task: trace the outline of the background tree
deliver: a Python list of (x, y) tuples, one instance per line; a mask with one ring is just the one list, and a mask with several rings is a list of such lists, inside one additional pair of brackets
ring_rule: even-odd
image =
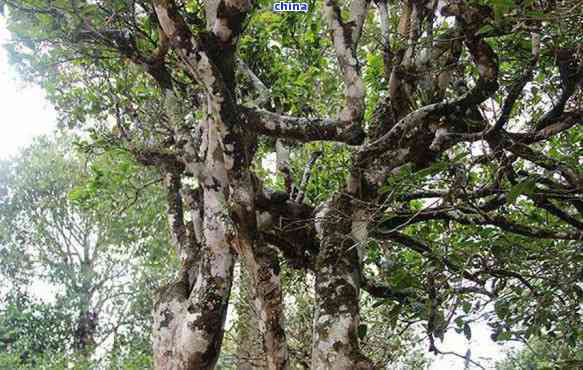
[[(172, 242), (182, 263), (179, 278), (158, 292), (154, 316), (154, 362), (157, 369), (205, 369), (215, 367), (222, 344), (235, 262), (240, 257), (248, 267), (267, 368), (288, 369), (290, 353), (285, 328), (281, 267), (284, 263), (312, 276), (314, 291), (310, 367), (316, 369), (375, 368), (374, 362), (362, 352), (361, 290), (378, 300), (378, 310), (387, 309), (387, 320), (418, 323), (426, 333), (429, 351), (440, 353), (438, 341), (453, 324), (469, 338), (474, 317), (485, 309), (497, 340), (551, 333), (568, 338), (572, 346), (580, 340), (582, 205), (580, 163), (582, 82), (581, 11), (577, 1), (366, 1), (312, 1), (306, 14), (273, 14), (270, 2), (223, 0), (193, 1), (7, 1), (10, 26), (16, 37), (9, 49), (28, 77), (41, 83), (60, 112), (64, 124), (93, 132), (93, 145), (125, 151), (146, 166), (154, 166), (164, 174)], [(278, 180), (273, 181), (258, 164), (275, 155)]]
[[(142, 180), (149, 176), (127, 158), (103, 155), (86, 159), (76, 153), (71, 137), (61, 136), (56, 138), (40, 137), (18, 156), (2, 163), (2, 197), (0, 213), (0, 224), (3, 230), (1, 245), (3, 277), (11, 291), (5, 303), (6, 329), (14, 333), (9, 337), (17, 342), (11, 347), (34, 354), (52, 353), (67, 357), (76, 353), (89, 359), (96, 348), (107, 340), (113, 343), (112, 353), (122, 356), (124, 352), (136, 353), (125, 342), (139, 348), (149, 357), (150, 339), (148, 333), (151, 322), (150, 316), (152, 280), (158, 283), (157, 274), (166, 274), (173, 265), (165, 248), (166, 229), (163, 223), (155, 223), (159, 212), (151, 210), (159, 205), (152, 191), (146, 201), (140, 197), (141, 188), (130, 189), (136, 175)], [(39, 289), (53, 291), (55, 303), (36, 303), (17, 291), (39, 292)], [(22, 349), (24, 340), (30, 340), (33, 350)], [(124, 194), (127, 200), (115, 196), (116, 191)], [(151, 266), (162, 262), (167, 268)], [(41, 324), (43, 318), (39, 315), (46, 316), (46, 324)], [(31, 314), (16, 313), (20, 309)], [(107, 188), (107, 197), (100, 195)], [(140, 206), (132, 204), (141, 200)]]
[(583, 364), (583, 360), (580, 343), (576, 346), (567, 345), (559, 338), (538, 338), (534, 337), (529, 341), (528, 346), (519, 350), (510, 352), (504, 360), (496, 363), (496, 370), (503, 370), (526, 369), (528, 370), (547, 369), (575, 369), (580, 368)]

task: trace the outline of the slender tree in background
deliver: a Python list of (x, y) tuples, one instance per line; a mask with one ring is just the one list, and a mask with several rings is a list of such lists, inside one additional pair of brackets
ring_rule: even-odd
[[(157, 369), (214, 369), (221, 350), (235, 261), (242, 258), (249, 271), (267, 369), (290, 368), (280, 272), (282, 265), (309, 272), (314, 284), (312, 344), (308, 361), (312, 369), (368, 369), (380, 366), (361, 350), (367, 334), (367, 317), (360, 314), (364, 293), (391, 323), (420, 324), (426, 334), (429, 352), (440, 353), (438, 341), (453, 324), (470, 339), (472, 316), (486, 309), (495, 340), (504, 340), (552, 333), (574, 346), (580, 339), (581, 242), (583, 238), (581, 152), (583, 49), (581, 42), (583, 18), (579, 1), (367, 1), (310, 1), (307, 13), (275, 14), (269, 1), (224, 0), (80, 1), (5, 0), (14, 41), (7, 46), (26, 76), (41, 83), (61, 114), (63, 124), (90, 131), (93, 145), (127, 152), (144, 165), (159, 168), (164, 178), (173, 245), (182, 263), (179, 278), (159, 291), (154, 309), (154, 362)], [(277, 157), (277, 180), (261, 167), (261, 160)]]
[[(139, 320), (133, 319), (141, 296), (148, 290), (139, 288), (143, 283), (142, 272), (156, 273), (141, 262), (143, 257), (156, 261), (154, 254), (166, 240), (165, 233), (154, 237), (148, 234), (164, 231), (147, 212), (157, 205), (151, 191), (149, 200), (127, 212), (107, 204), (108, 198), (97, 194), (98, 181), (109, 180), (109, 190), (124, 188), (129, 193), (128, 184), (132, 182), (132, 171), (139, 168), (127, 158), (117, 157), (117, 164), (102, 158), (85, 161), (75, 152), (71, 138), (62, 136), (57, 138), (40, 137), (17, 157), (2, 162), (0, 186), (2, 190), (0, 210), (2, 277), (12, 291), (3, 304), (6, 311), (1, 329), (6, 331), (6, 339), (14, 350), (22, 350), (21, 342), (28, 341), (34, 350), (25, 349), (31, 362), (36, 354), (60, 353), (66, 356), (78, 355), (88, 360), (97, 348), (106, 340), (119, 341), (134, 330), (133, 342), (138, 343), (144, 335), (135, 335), (144, 319), (148, 323), (149, 314)], [(29, 290), (55, 296), (55, 303), (36, 303), (26, 294), (17, 292)], [(28, 320), (19, 317), (22, 328), (15, 324), (10, 313), (19, 307), (24, 312), (29, 311)], [(115, 183), (115, 170), (123, 169), (125, 184)], [(46, 324), (35, 323), (40, 314), (46, 318)], [(93, 206), (83, 198), (99, 201), (99, 205)], [(115, 199), (118, 207), (128, 203), (121, 199)], [(92, 179), (83, 185), (84, 179)]]

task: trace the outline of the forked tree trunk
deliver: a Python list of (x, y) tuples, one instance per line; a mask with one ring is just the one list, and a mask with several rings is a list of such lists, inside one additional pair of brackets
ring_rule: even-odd
[[(155, 347), (157, 369), (211, 369), (216, 363), (222, 337), (228, 297), (232, 281), (234, 250), (244, 258), (252, 276), (268, 369), (288, 369), (288, 356), (283, 323), (282, 293), (279, 278), (279, 268), (276, 253), (265, 244), (257, 230), (255, 200), (259, 186), (253, 182), (251, 164), (257, 141), (256, 135), (244, 126), (250, 122), (239, 122), (241, 112), (234, 99), (234, 57), (236, 39), (251, 3), (245, 0), (212, 1), (207, 2), (207, 22), (215, 37), (204, 41), (203, 48), (187, 27), (173, 1), (155, 0), (154, 5), (161, 28), (189, 74), (204, 87), (206, 100), (202, 130), (202, 142), (195, 144), (182, 119), (172, 119), (178, 140), (185, 150), (182, 160), (187, 169), (202, 183), (204, 211), (199, 269), (191, 292), (190, 278), (167, 288), (156, 306)], [(358, 322), (359, 276), (357, 252), (346, 235), (350, 234), (351, 220), (334, 221), (330, 212), (323, 223), (316, 288), (319, 299), (314, 346), (313, 365), (314, 369), (348, 369), (360, 364), (367, 368), (368, 361), (359, 354), (357, 334)], [(356, 26), (354, 30), (342, 21), (340, 11), (333, 1), (326, 1), (323, 11), (333, 35), (336, 52), (343, 74), (346, 90), (346, 105), (339, 115), (344, 126), (356, 128), (357, 134), (351, 134), (349, 141), (359, 142), (363, 131), (358, 128), (364, 112), (364, 86), (355, 60), (356, 48), (369, 1), (359, 0), (351, 8)], [(350, 203), (344, 196), (332, 205), (343, 207), (350, 214)], [(206, 51), (217, 47), (223, 49), (219, 59)], [(173, 96), (169, 87), (167, 96)]]
[(205, 217), (204, 230), (208, 243), (203, 247), (194, 286), (190, 292), (190, 284), (184, 279), (163, 288), (159, 292), (154, 310), (154, 360), (155, 368), (161, 370), (180, 370), (213, 369), (218, 359), (223, 336), (229, 296), (232, 283), (234, 262), (235, 258), (226, 240), (226, 232), (220, 225), (221, 212), (211, 195), (207, 191), (204, 203), (210, 207), (205, 210), (209, 215)]
[[(276, 253), (265, 244), (257, 232), (255, 204), (255, 190), (246, 158), (251, 156), (252, 141), (237, 129), (227, 126), (222, 118), (218, 96), (207, 95), (207, 119), (201, 123), (202, 131), (202, 141), (198, 147), (188, 138), (185, 145), (197, 160), (186, 163), (186, 168), (202, 180), (202, 209), (199, 213), (202, 220), (202, 235), (194, 242), (188, 236), (188, 229), (179, 190), (180, 172), (173, 168), (166, 169), (175, 182), (169, 184), (169, 216), (174, 242), (186, 272), (181, 274), (181, 280), (163, 289), (160, 294), (155, 309), (154, 341), (155, 365), (158, 370), (178, 370), (211, 369), (216, 364), (220, 350), (233, 274), (233, 265), (237, 254), (243, 256), (254, 280), (256, 309), (259, 313), (268, 370), (286, 369), (288, 358), (283, 323), (282, 293), (279, 281), (279, 268)], [(179, 136), (184, 125), (184, 119), (176, 96), (171, 89), (166, 89), (167, 109)], [(238, 141), (234, 144), (225, 144), (229, 130), (236, 130)], [(230, 145), (234, 145), (241, 150), (237, 157), (224, 149)], [(201, 251), (192, 251), (195, 243)]]
[[(183, 270), (178, 281), (161, 289), (154, 307), (154, 335), (153, 344), (155, 368), (159, 370), (178, 370), (213, 369), (217, 363), (224, 332), (224, 328), (233, 276), (233, 269), (236, 255), (234, 246), (235, 234), (227, 204), (229, 198), (228, 177), (223, 150), (221, 131), (223, 124), (217, 117), (209, 97), (208, 118), (202, 122), (203, 140), (198, 153), (206, 168), (202, 170), (199, 165), (190, 168), (193, 172), (198, 170), (201, 180), (202, 195), (199, 206), (204, 206), (197, 215), (193, 214), (192, 227), (188, 227), (184, 220), (184, 210), (180, 190), (180, 172), (175, 168), (165, 169), (170, 173), (168, 187), (169, 217), (172, 234), (177, 253), (182, 258)], [(181, 112), (177, 98), (169, 88), (166, 92), (166, 103), (170, 118), (180, 130), (183, 126)], [(195, 223), (201, 228), (197, 236)]]

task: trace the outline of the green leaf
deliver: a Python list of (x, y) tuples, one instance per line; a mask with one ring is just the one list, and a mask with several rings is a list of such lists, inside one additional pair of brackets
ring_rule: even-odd
[(360, 324), (358, 327), (358, 338), (362, 340), (367, 335), (368, 327), (366, 324)]
[(515, 6), (513, 0), (492, 0), (492, 5), (494, 9), (495, 17), (497, 21), (501, 21), (506, 13)]
[(509, 310), (508, 303), (504, 301), (497, 301), (494, 306), (496, 314), (500, 319), (504, 319), (509, 313)]
[(511, 339), (512, 337), (512, 333), (509, 331), (502, 331), (502, 332), (498, 334), (495, 338), (495, 341), (507, 341)]
[(536, 186), (536, 180), (531, 178), (528, 179), (517, 184), (511, 187), (507, 195), (509, 204), (515, 202), (519, 195), (528, 195), (532, 194), (537, 191)]

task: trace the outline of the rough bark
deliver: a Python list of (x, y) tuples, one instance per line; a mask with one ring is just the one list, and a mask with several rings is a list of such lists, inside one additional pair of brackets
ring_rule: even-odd
[[(315, 262), (316, 278), (316, 307), (311, 365), (312, 369), (371, 369), (373, 364), (360, 351), (358, 341), (360, 280), (360, 265), (357, 245), (351, 236), (352, 226), (351, 215), (354, 211), (352, 202), (347, 194), (336, 194), (316, 215), (316, 229), (321, 245)], [(356, 51), (369, 1), (355, 1), (351, 4), (350, 13), (351, 21), (344, 23), (338, 3), (328, 0), (324, 4), (323, 13), (332, 35), (337, 60), (342, 72), (345, 88), (345, 104), (338, 117), (341, 121), (348, 122), (357, 127), (361, 127), (364, 112), (365, 90), (361, 75)], [(360, 177), (357, 170), (349, 178), (346, 187), (349, 193), (356, 194), (359, 189)]]
[(358, 339), (359, 313), (360, 276), (358, 249), (355, 239), (351, 237), (352, 228), (352, 219), (345, 217), (353, 212), (349, 196), (344, 195), (337, 195), (316, 214), (318, 235), (320, 239), (320, 251), (316, 259), (316, 292), (317, 302), (314, 326), (314, 336), (311, 367), (318, 370), (331, 369), (345, 370), (350, 369), (373, 369), (372, 363), (360, 352)]
[[(184, 278), (161, 289), (158, 295), (154, 310), (154, 361), (156, 369), (168, 370), (213, 369), (219, 355), (233, 275), (235, 255), (229, 244), (232, 239), (232, 232), (228, 229), (229, 223), (225, 221), (229, 216), (225, 208), (225, 192), (212, 179), (203, 184), (204, 194), (205, 216), (203, 222), (203, 238), (205, 242), (201, 250), (197, 273), (193, 286)], [(213, 159), (208, 159), (209, 165), (220, 165)]]
[(277, 251), (266, 243), (258, 230), (256, 213), (254, 185), (248, 177), (248, 181), (238, 181), (238, 191), (233, 195), (237, 202), (235, 209), (238, 225), (238, 240), (240, 255), (245, 259), (245, 264), (249, 270), (252, 278), (255, 298), (254, 302), (256, 311), (259, 317), (259, 326), (262, 337), (263, 348), (266, 356), (266, 368), (272, 370), (288, 368), (288, 354), (284, 328), (283, 297), (279, 274), (280, 269)]
[[(228, 196), (228, 178), (220, 134), (223, 124), (216, 114), (212, 114), (213, 107), (211, 103), (207, 107), (210, 114), (202, 124), (202, 143), (198, 153), (190, 153), (196, 158), (201, 158), (205, 166), (205, 171), (191, 160), (188, 167), (195, 171), (201, 181), (202, 195), (200, 200), (204, 206), (202, 221), (202, 243), (198, 252), (196, 265), (192, 262), (196, 235), (194, 222), (199, 223), (194, 208), (193, 231), (188, 241), (183, 217), (184, 213), (179, 184), (175, 184), (178, 174), (172, 173), (168, 185), (170, 191), (169, 200), (169, 217), (173, 239), (178, 255), (182, 257), (183, 266), (190, 274), (180, 274), (178, 281), (160, 289), (154, 309), (154, 362), (156, 369), (169, 370), (213, 369), (217, 361), (223, 336), (228, 303), (233, 276), (233, 268), (236, 256), (234, 248), (235, 232), (227, 206)], [(183, 123), (172, 92), (168, 91), (167, 108), (171, 112), (175, 127), (179, 131)]]
[[(374, 296), (404, 303), (411, 297), (437, 305), (435, 283), (425, 292), (398, 291), (371, 281), (360, 271), (359, 246), (368, 237), (393, 242), (475, 285), (463, 289), (493, 296), (484, 286), (488, 278), (513, 277), (534, 292), (533, 285), (518, 273), (488, 266), (474, 273), (427, 242), (408, 235), (402, 228), (421, 222), (441, 220), (461, 225), (486, 226), (533, 239), (582, 240), (580, 185), (583, 179), (575, 165), (541, 150), (539, 143), (582, 123), (579, 106), (565, 112), (583, 80), (583, 64), (576, 60), (575, 51), (561, 48), (551, 52), (559, 69), (560, 93), (552, 108), (521, 132), (505, 131), (525, 88), (536, 73), (537, 59), (547, 58), (544, 42), (532, 26), (532, 61), (512, 86), (493, 124), (479, 112), (487, 99), (500, 98), (498, 57), (489, 43), (505, 54), (503, 43), (484, 26), (492, 24), (492, 9), (464, 2), (402, 1), (398, 4), (375, 0), (379, 11), (386, 87), (370, 120), (365, 125), (366, 88), (361, 75), (358, 44), (369, 15), (370, 0), (353, 0), (347, 7), (334, 0), (326, 0), (321, 4), (344, 88), (344, 102), (335, 117), (295, 117), (269, 110), (269, 89), (244, 61), (236, 62), (237, 44), (252, 5), (248, 0), (205, 0), (205, 20), (192, 13), (183, 18), (186, 8), (171, 0), (154, 0), (152, 20), (158, 20), (159, 36), (147, 41), (159, 43), (150, 56), (146, 55), (139, 36), (113, 29), (99, 30), (88, 22), (74, 36), (73, 43), (93, 42), (114, 50), (140, 67), (157, 82), (171, 144), (143, 149), (128, 140), (128, 148), (142, 164), (160, 167), (166, 177), (169, 222), (174, 246), (183, 266), (175, 282), (159, 290), (154, 315), (154, 339), (155, 367), (161, 370), (211, 369), (215, 366), (220, 349), (235, 260), (240, 257), (248, 268), (268, 369), (288, 368), (279, 262), (281, 256), (293, 267), (315, 271), (317, 304), (311, 363), (313, 369), (372, 368), (371, 363), (360, 353), (358, 336), (360, 288)], [(314, 215), (312, 206), (304, 203), (312, 166), (320, 154), (314, 151), (300, 184), (294, 184), (289, 150), (280, 144), (291, 142), (304, 143), (316, 141), (338, 142), (353, 151), (351, 167), (341, 191), (323, 204)], [(489, 148), (483, 156), (468, 161), (470, 166), (499, 161), (482, 188), (458, 182), (457, 163), (440, 173), (438, 188), (427, 187), (393, 197), (379, 190), (407, 164), (415, 172), (428, 168), (457, 144), (484, 141)], [(504, 212), (502, 206), (510, 204), (508, 194), (517, 183), (518, 175), (534, 180), (534, 192), (523, 197), (563, 222), (561, 226), (528, 224)], [(286, 192), (266, 190), (252, 172), (258, 135), (273, 138), (277, 144), (279, 172), (284, 175)], [(238, 98), (245, 93), (236, 88), (235, 70), (238, 64), (258, 93), (257, 108), (244, 107)], [(454, 26), (433, 27), (438, 2), (443, 16), (455, 18)], [(440, 198), (441, 204), (412, 211), (408, 201)], [(464, 75), (463, 65), (470, 58), (477, 75)], [(195, 190), (180, 184), (184, 176), (194, 179), (198, 186)], [(185, 122), (193, 106), (198, 112), (199, 122)], [(380, 220), (362, 206), (379, 208)], [(391, 30), (391, 19), (399, 17), (398, 30)], [(501, 68), (500, 81), (507, 82), (508, 72)], [(512, 166), (516, 161), (529, 162), (529, 166)], [(33, 17), (34, 8), (19, 8)], [(53, 16), (54, 8), (38, 13)], [(197, 100), (185, 110), (184, 103)], [(512, 32), (522, 32), (518, 23)]]
[[(285, 369), (287, 365), (287, 352), (283, 330), (283, 314), (276, 256), (258, 237), (255, 210), (255, 189), (249, 170), (256, 139), (243, 129), (238, 107), (234, 103), (234, 49), (232, 44), (241, 30), (242, 21), (250, 5), (247, 1), (222, 1), (208, 4), (210, 8), (208, 24), (212, 24), (212, 32), (216, 38), (199, 38), (191, 33), (172, 1), (155, 1), (155, 8), (162, 28), (184, 64), (190, 76), (206, 89), (206, 118), (201, 122), (202, 132), (198, 157), (194, 151), (185, 162), (187, 167), (202, 183), (204, 208), (202, 257), (196, 282), (186, 301), (172, 300), (163, 309), (172, 311), (172, 302), (181, 307), (188, 305), (180, 321), (186, 321), (188, 327), (166, 334), (179, 352), (159, 359), (156, 364), (158, 369), (185, 368), (193, 369), (212, 368), (216, 362), (222, 337), (228, 297), (232, 280), (232, 270), (235, 253), (244, 256), (252, 274), (256, 289), (257, 309), (260, 314), (269, 369)], [(157, 354), (164, 353), (163, 348), (155, 348)], [(163, 301), (156, 309), (161, 312)], [(176, 365), (170, 363), (179, 357)], [(180, 291), (179, 285), (172, 290)]]

